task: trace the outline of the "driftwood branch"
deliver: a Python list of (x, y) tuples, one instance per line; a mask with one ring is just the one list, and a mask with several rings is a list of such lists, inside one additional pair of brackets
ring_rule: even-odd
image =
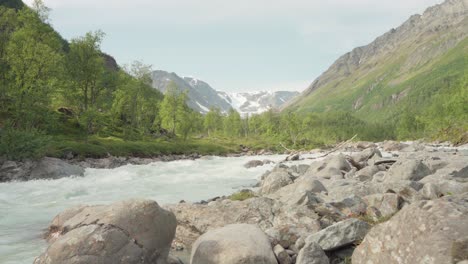
[(353, 140), (357, 137), (357, 134), (355, 135), (351, 138), (349, 140), (342, 142), (329, 151), (322, 155), (318, 157), (308, 158), (309, 159), (314, 159), (321, 158), (325, 157), (341, 148), (342, 146), (347, 144)]
[(294, 150), (288, 149), (288, 148), (284, 146), (282, 142), (279, 142), (279, 145), (285, 149), (287, 151), (292, 152), (296, 152)]

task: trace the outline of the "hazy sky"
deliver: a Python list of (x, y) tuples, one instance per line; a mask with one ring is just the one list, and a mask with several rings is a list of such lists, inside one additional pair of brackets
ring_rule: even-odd
[(441, 0), (273, 0), (81, 0), (43, 0), (52, 9), (51, 20), (55, 28), (67, 39), (82, 35), (88, 31), (100, 29), (107, 33), (102, 46), (103, 51), (115, 57), (119, 64), (125, 64), (135, 60), (141, 60), (157, 69), (175, 72), (183, 76), (193, 76), (206, 81), (216, 89), (227, 91), (280, 90), (303, 90), (335, 60), (341, 55), (355, 47), (367, 44), (380, 35), (404, 22), (412, 14), (421, 13), (429, 6), (442, 2)]

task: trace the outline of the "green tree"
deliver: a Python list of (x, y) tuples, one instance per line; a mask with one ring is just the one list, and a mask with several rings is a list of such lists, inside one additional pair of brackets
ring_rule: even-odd
[(208, 135), (208, 136), (212, 136), (216, 133), (222, 130), (223, 126), (223, 117), (219, 108), (213, 106), (205, 116), (204, 121), (204, 127)]
[(188, 109), (186, 105), (187, 95), (185, 92), (180, 91), (176, 84), (173, 82), (169, 82), (164, 98), (161, 104), (160, 113), (161, 118), (162, 122), (162, 127), (169, 130), (172, 134), (176, 135), (176, 129), (180, 124), (182, 122), (186, 120), (186, 113)]
[(231, 108), (228, 113), (225, 119), (224, 120), (224, 131), (225, 135), (232, 137), (239, 137), (241, 136), (242, 128), (242, 123), (240, 114), (235, 110)]
[(120, 73), (119, 87), (115, 94), (115, 98), (112, 107), (112, 111), (114, 118), (120, 122), (120, 125), (132, 127), (139, 130), (143, 133), (151, 133), (157, 124), (158, 116), (158, 109), (162, 96), (158, 91), (150, 86), (151, 82), (151, 66), (142, 63), (137, 61), (125, 69), (125, 72)]
[(79, 112), (83, 112), (96, 105), (97, 104), (102, 87), (99, 87), (99, 79), (103, 74), (105, 68), (103, 59), (101, 54), (100, 47), (104, 34), (101, 30), (94, 32), (88, 32), (85, 36), (77, 38), (71, 40), (70, 46), (70, 50), (68, 54), (66, 67), (70, 80), (70, 90), (65, 91), (68, 98), (71, 101), (77, 106)]
[(300, 118), (297, 113), (291, 112), (286, 113), (282, 114), (281, 121), (281, 125), (283, 133), (285, 133), (288, 137), (288, 139), (292, 142), (293, 146), (296, 146), (298, 138), (303, 134), (303, 128), (302, 124), (303, 122)]
[(16, 29), (18, 24), (16, 11), (11, 8), (7, 8), (3, 6), (0, 6), (0, 109), (6, 110), (7, 106), (6, 102), (7, 98), (7, 89), (8, 81), (7, 79), (10, 68), (7, 62), (6, 52), (8, 44), (12, 34)]
[(6, 47), (6, 62), (9, 68), (8, 73), (9, 84), (7, 89), (6, 96), (10, 98), (10, 107), (17, 127), (36, 127), (47, 121), (47, 113), (51, 98), (58, 90), (59, 83), (58, 79), (62, 66), (63, 61), (61, 40), (57, 34), (53, 31), (49, 25), (43, 23), (36, 12), (27, 8), (23, 8), (18, 14), (18, 29), (12, 33), (10, 38)]
[(96, 129), (94, 126), (102, 112), (101, 106), (106, 87), (102, 83), (105, 70), (105, 66), (100, 47), (104, 34), (101, 30), (94, 32), (88, 32), (85, 36), (73, 39), (70, 44), (70, 50), (68, 53), (66, 67), (69, 80), (68, 87), (64, 92), (64, 96), (74, 107), (77, 111), (79, 120), (86, 128), (88, 133), (94, 133)]

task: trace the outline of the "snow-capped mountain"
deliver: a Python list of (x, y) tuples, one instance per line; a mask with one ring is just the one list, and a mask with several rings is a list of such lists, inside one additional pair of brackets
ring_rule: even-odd
[(276, 109), (280, 108), (283, 104), (287, 102), (299, 94), (299, 92), (293, 91), (275, 91), (277, 92), (267, 91), (248, 92), (240, 93), (230, 93), (218, 91), (218, 94), (224, 99), (235, 109), (240, 113), (244, 115), (247, 114), (258, 114), (267, 111), (272, 108)]
[(243, 115), (250, 114), (256, 114), (264, 112), (271, 108), (278, 108), (300, 93), (299, 92), (287, 91), (281, 91), (273, 92), (267, 91), (236, 93), (232, 93), (217, 91), (204, 81), (191, 77), (181, 77), (176, 74), (158, 70), (152, 73), (152, 86), (164, 93), (165, 93), (168, 84), (172, 81), (183, 91), (187, 91), (188, 95), (187, 105), (193, 109), (202, 113), (207, 113), (211, 107), (218, 107), (222, 112), (226, 112), (233, 108)]

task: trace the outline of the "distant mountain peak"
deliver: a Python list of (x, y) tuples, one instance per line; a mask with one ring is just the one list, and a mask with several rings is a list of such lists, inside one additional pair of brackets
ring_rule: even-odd
[(266, 111), (272, 108), (278, 108), (300, 93), (299, 92), (281, 91), (274, 92), (272, 91), (264, 91), (242, 92), (237, 93), (218, 91), (214, 89), (207, 83), (192, 76), (179, 77), (176, 73), (171, 73), (161, 70), (153, 71), (152, 77), (153, 81), (152, 86), (164, 93), (170, 81), (172, 81), (182, 90), (188, 92), (188, 99), (187, 103), (189, 107), (201, 113), (207, 113), (211, 107), (218, 107), (222, 112), (227, 112), (232, 108), (244, 115), (249, 114), (258, 114)]

